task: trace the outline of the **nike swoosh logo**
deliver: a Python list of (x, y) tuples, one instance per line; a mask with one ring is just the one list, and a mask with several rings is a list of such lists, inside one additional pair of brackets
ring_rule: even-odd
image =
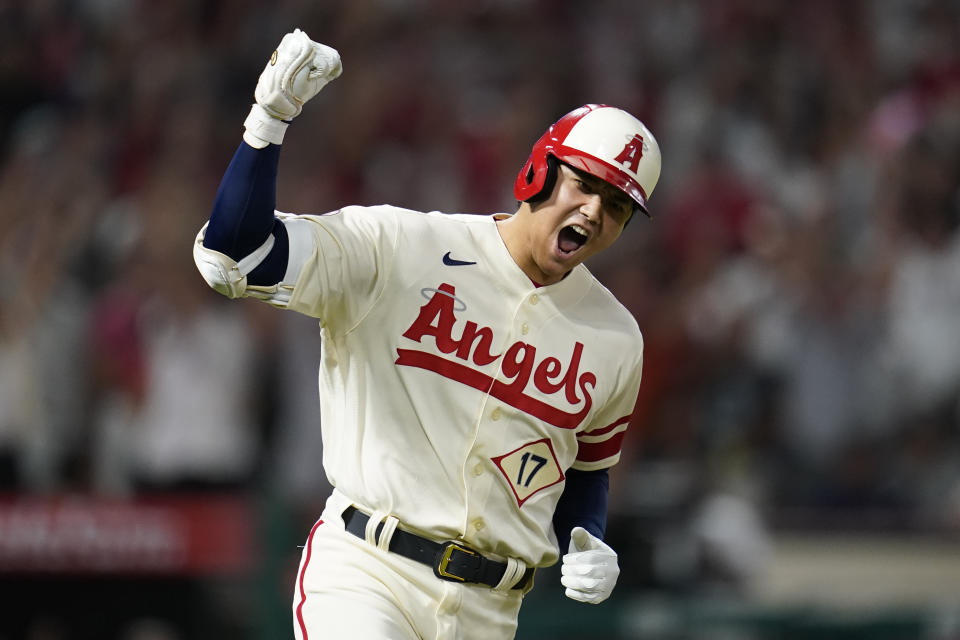
[(460, 260), (452, 258), (449, 251), (442, 258), (443, 263), (448, 266), (462, 266), (478, 264), (474, 261), (470, 261)]

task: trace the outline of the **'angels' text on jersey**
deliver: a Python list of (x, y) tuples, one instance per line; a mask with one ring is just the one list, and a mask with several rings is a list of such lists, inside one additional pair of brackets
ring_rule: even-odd
[[(557, 357), (547, 356), (538, 361), (536, 346), (520, 341), (514, 342), (501, 354), (491, 353), (494, 336), (491, 328), (469, 321), (465, 323), (459, 339), (454, 338), (456, 292), (452, 284), (442, 283), (420, 310), (419, 315), (402, 335), (420, 344), (425, 336), (432, 336), (440, 353), (453, 355), (463, 363), (426, 351), (398, 348), (395, 364), (423, 368), (492, 395), (507, 404), (559, 428), (574, 429), (582, 422), (592, 407), (591, 391), (598, 380), (592, 371), (579, 372), (584, 345), (577, 340), (565, 366)], [(532, 378), (534, 387), (542, 393), (558, 398), (562, 397), (573, 410), (566, 411), (533, 397), (525, 392)], [(508, 381), (499, 380), (470, 366), (471, 362), (479, 368), (489, 364), (502, 357), (500, 371)]]

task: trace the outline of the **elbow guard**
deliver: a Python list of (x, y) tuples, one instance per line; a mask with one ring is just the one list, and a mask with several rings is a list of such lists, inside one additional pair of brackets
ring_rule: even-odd
[(225, 254), (208, 248), (202, 244), (207, 227), (206, 223), (196, 237), (193, 249), (193, 255), (195, 263), (200, 273), (209, 286), (219, 293), (231, 299), (241, 297), (245, 294), (247, 287), (247, 275), (257, 267), (270, 252), (273, 247), (275, 240), (273, 234), (269, 235), (264, 243), (249, 255), (237, 262)]

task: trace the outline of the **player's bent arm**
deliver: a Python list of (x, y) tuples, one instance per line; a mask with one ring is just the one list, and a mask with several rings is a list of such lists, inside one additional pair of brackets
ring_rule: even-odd
[(201, 231), (194, 248), (194, 258), (201, 273), (210, 286), (219, 292), (232, 298), (239, 297), (245, 293), (248, 285), (270, 286), (280, 282), (286, 272), (289, 240), (283, 224), (274, 215), (279, 146), (273, 145), (257, 150), (242, 142), (236, 152), (221, 181), (209, 221)]
[(314, 238), (308, 223), (290, 214), (282, 214), (275, 211), (276, 180), (280, 146), (271, 145), (263, 149), (256, 149), (243, 142), (237, 150), (221, 182), (209, 221), (199, 232), (194, 244), (194, 259), (201, 274), (212, 289), (231, 298), (247, 296), (258, 298), (276, 306), (285, 307), (304, 264), (315, 253)]
[(211, 287), (230, 298), (250, 295), (281, 304), (276, 295), (278, 287), (293, 282), (300, 271), (290, 259), (290, 242), (284, 224), (274, 216), (279, 148), (289, 122), (300, 113), (304, 104), (341, 73), (342, 67), (338, 51), (313, 41), (302, 31), (297, 29), (285, 35), (265, 66), (259, 78), (254, 94), (256, 101), (244, 123), (243, 143), (237, 151), (221, 183), (210, 220), (199, 233), (194, 245), (194, 258), (200, 272)]
[[(260, 250), (237, 262), (224, 254), (204, 247), (203, 242), (207, 224), (200, 230), (194, 244), (194, 259), (203, 277), (213, 289), (231, 298), (250, 297), (262, 300), (274, 306), (286, 308), (289, 304), (294, 287), (306, 262), (314, 255), (315, 249), (314, 237), (309, 227), (310, 223), (303, 221), (299, 216), (278, 213), (277, 236), (285, 238), (287, 254), (282, 278), (271, 285), (248, 283), (247, 273), (255, 277), (260, 270), (259, 265), (267, 265), (263, 272), (280, 273), (278, 256), (282, 255), (276, 249), (278, 245), (271, 236)], [(272, 283), (276, 276), (269, 278)], [(277, 258), (277, 263), (269, 264)]]

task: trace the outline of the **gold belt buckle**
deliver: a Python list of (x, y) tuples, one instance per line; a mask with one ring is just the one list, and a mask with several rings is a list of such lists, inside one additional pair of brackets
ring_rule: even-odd
[(445, 580), (465, 582), (465, 578), (456, 575), (447, 571), (447, 567), (451, 559), (452, 555), (455, 551), (460, 551), (469, 555), (478, 555), (476, 551), (452, 541), (444, 544), (437, 563), (434, 568), (434, 571), (437, 576)]

